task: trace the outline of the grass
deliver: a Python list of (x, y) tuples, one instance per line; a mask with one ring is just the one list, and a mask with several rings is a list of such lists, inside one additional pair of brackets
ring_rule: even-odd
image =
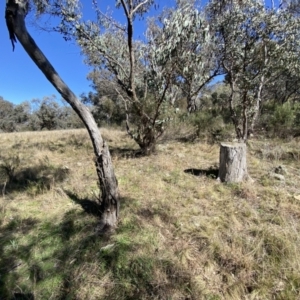
[[(159, 145), (156, 154), (150, 157), (135, 157), (136, 147), (123, 131), (104, 129), (103, 134), (109, 143), (122, 197), (120, 221), (116, 232), (109, 236), (100, 236), (96, 233), (98, 205), (95, 201), (98, 193), (92, 148), (85, 130), (4, 134), (0, 135), (0, 255), (0, 299), (187, 299), (300, 299), (300, 176), (299, 143), (294, 140), (289, 142), (266, 140), (251, 140), (248, 146), (248, 164), (250, 175), (255, 181), (238, 184), (221, 184), (215, 178), (218, 162), (219, 149), (217, 145), (202, 143), (184, 143), (169, 138)], [(279, 181), (268, 174), (279, 165), (284, 166), (287, 173), (284, 181)]]

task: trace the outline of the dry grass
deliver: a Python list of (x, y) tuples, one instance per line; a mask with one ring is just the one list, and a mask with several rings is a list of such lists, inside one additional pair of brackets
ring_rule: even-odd
[[(157, 153), (150, 157), (134, 157), (136, 147), (123, 131), (103, 130), (104, 136), (109, 142), (122, 197), (120, 222), (116, 232), (111, 236), (98, 236), (94, 230), (97, 224), (97, 205), (95, 201), (98, 191), (93, 163), (92, 147), (84, 130), (66, 131), (4, 134), (0, 134), (0, 185), (2, 193), (0, 197), (0, 299), (58, 299), (252, 299), (300, 299), (300, 181), (298, 149), (300, 145), (295, 141), (284, 143), (277, 141), (251, 141), (248, 148), (249, 171), (255, 183), (222, 184), (215, 180), (219, 150), (217, 145), (182, 143), (170, 140), (159, 145)], [(284, 166), (287, 172), (285, 181), (278, 181), (267, 174), (279, 165)]]

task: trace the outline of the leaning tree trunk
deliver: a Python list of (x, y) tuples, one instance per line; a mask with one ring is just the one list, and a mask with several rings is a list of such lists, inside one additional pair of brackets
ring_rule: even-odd
[(246, 158), (246, 143), (221, 143), (220, 150), (219, 179), (223, 182), (240, 182), (244, 180), (248, 179), (247, 167)]
[(108, 147), (102, 137), (95, 121), (90, 112), (77, 98), (69, 88), (63, 81), (37, 45), (26, 29), (25, 20), (28, 8), (28, 0), (8, 0), (6, 4), (6, 12), (5, 16), (11, 40), (14, 48), (14, 43), (17, 38), (27, 53), (49, 81), (61, 95), (71, 106), (83, 122), (87, 129), (94, 148), (96, 169), (98, 177), (101, 194), (101, 217), (99, 229), (110, 228), (116, 226), (119, 212), (119, 195), (118, 186), (113, 167)]

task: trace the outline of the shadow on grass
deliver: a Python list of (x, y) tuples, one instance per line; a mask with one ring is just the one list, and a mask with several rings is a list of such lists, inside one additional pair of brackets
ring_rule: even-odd
[[(5, 193), (10, 193), (18, 191), (26, 191), (30, 193), (38, 194), (50, 189), (55, 182), (62, 182), (67, 178), (69, 174), (69, 169), (62, 167), (57, 167), (49, 165), (42, 164), (40, 165), (26, 168), (18, 171), (13, 174), (7, 184), (5, 188)], [(0, 188), (3, 191), (3, 184)]]
[(73, 201), (77, 204), (79, 204), (87, 214), (90, 214), (96, 217), (100, 217), (101, 213), (100, 206), (100, 204), (94, 201), (84, 198), (83, 199), (79, 197), (74, 193), (70, 191), (66, 191), (65, 189), (65, 192), (70, 198)]
[[(70, 208), (62, 217), (55, 221), (45, 219), (41, 221), (30, 218), (15, 218), (8, 223), (0, 227), (0, 299), (6, 300), (21, 299), (34, 299), (33, 294), (38, 299), (86, 299), (89, 295), (77, 295), (78, 286), (82, 285), (82, 280), (88, 280), (90, 275), (92, 279), (100, 277), (98, 284), (101, 284), (101, 276), (105, 277), (107, 274), (111, 274), (118, 279), (120, 275), (128, 277), (126, 269), (129, 263), (128, 258), (134, 246), (130, 237), (138, 228), (135, 223), (120, 224), (114, 235), (99, 236), (95, 231), (98, 222), (99, 208), (98, 204), (87, 199), (82, 199), (68, 191), (68, 196), (82, 207), (84, 211)], [(123, 207), (129, 203), (127, 199), (123, 199)], [(110, 285), (105, 293), (110, 294)], [(120, 265), (124, 270), (124, 275), (120, 270)], [(116, 238), (119, 233), (122, 238)]]
[(112, 157), (119, 157), (129, 159), (142, 157), (143, 155), (142, 151), (139, 149), (120, 148), (117, 147), (110, 147), (110, 153)]
[(149, 221), (153, 220), (156, 217), (154, 216), (159, 216), (162, 221), (163, 222), (167, 223), (167, 224), (173, 221), (174, 221), (174, 215), (173, 217), (171, 213), (170, 215), (170, 210), (167, 206), (165, 207), (162, 206), (162, 207), (154, 209), (146, 208), (141, 208), (137, 213), (139, 216)]
[[(66, 295), (72, 294), (73, 290), (64, 289), (62, 290), (60, 286), (67, 287), (74, 269), (82, 264), (87, 263), (84, 258), (97, 243), (102, 244), (105, 240), (97, 236), (93, 233), (93, 229), (96, 225), (97, 219), (92, 219), (84, 212), (80, 212), (77, 210), (70, 210), (64, 214), (63, 218), (57, 223), (45, 220), (41, 221), (31, 218), (26, 218), (16, 217), (0, 228), (0, 300), (27, 299), (34, 299), (34, 294), (36, 294), (38, 299), (66, 299)], [(36, 286), (41, 283), (44, 287), (37, 291)], [(60, 284), (56, 289), (55, 284), (57, 280)], [(93, 251), (96, 253), (99, 250), (97, 246)], [(56, 291), (52, 292), (55, 286)]]
[(34, 300), (34, 295), (31, 293), (14, 293), (13, 298), (12, 296), (11, 300)]
[[(96, 217), (100, 217), (101, 213), (101, 208), (100, 203), (91, 200), (87, 198), (82, 198), (80, 197), (76, 194), (70, 191), (66, 190), (63, 191), (69, 196), (69, 198), (77, 204), (81, 206), (85, 213), (92, 215)], [(122, 210), (127, 204), (125, 203), (129, 203), (133, 201), (132, 199), (125, 197), (121, 197), (120, 200), (120, 209), (122, 212)]]
[[(73, 207), (56, 220), (38, 220), (27, 218), (11, 220), (8, 224), (0, 227), (0, 300), (27, 299), (86, 299), (92, 297), (96, 299), (163, 299), (168, 290), (180, 286), (184, 287), (190, 280), (187, 275), (183, 276), (181, 268), (170, 260), (163, 260), (154, 252), (149, 251), (143, 252), (143, 246), (137, 238), (143, 228), (145, 234), (146, 227), (141, 228), (140, 217), (151, 218), (156, 211), (142, 211), (139, 216), (124, 213), (131, 210), (135, 199), (121, 198), (121, 210), (126, 216), (120, 223), (115, 233), (109, 236), (100, 236), (94, 233), (94, 229), (98, 221), (98, 204), (68, 192), (70, 199), (82, 206), (83, 211)], [(165, 274), (168, 283), (155, 281), (155, 269)], [(103, 294), (97, 294), (96, 289)]]
[(197, 138), (197, 134), (193, 133), (188, 134), (190, 135), (186, 135), (181, 137), (177, 137), (175, 140), (182, 143), (191, 143), (195, 142), (195, 141)]
[[(30, 255), (31, 245), (25, 246), (20, 246), (16, 236), (18, 233), (22, 236), (30, 233), (40, 222), (32, 217), (26, 218), (15, 217), (4, 226), (0, 227), (1, 232), (0, 237), (0, 299), (28, 299), (33, 300), (34, 297), (30, 290), (25, 287), (22, 287), (20, 292), (20, 286), (14, 286), (14, 283), (18, 281), (19, 277), (18, 270), (24, 266), (24, 262)], [(7, 280), (8, 277), (12, 278), (8, 283)]]
[(212, 179), (216, 179), (218, 177), (219, 169), (214, 168), (204, 169), (199, 169), (192, 168), (184, 170), (185, 173), (191, 174), (195, 176), (205, 176)]

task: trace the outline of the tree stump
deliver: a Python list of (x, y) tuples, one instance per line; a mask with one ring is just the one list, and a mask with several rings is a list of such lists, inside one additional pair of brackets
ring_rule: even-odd
[(246, 156), (246, 143), (221, 143), (220, 150), (219, 178), (221, 182), (240, 182), (244, 180), (248, 179), (247, 167)]

